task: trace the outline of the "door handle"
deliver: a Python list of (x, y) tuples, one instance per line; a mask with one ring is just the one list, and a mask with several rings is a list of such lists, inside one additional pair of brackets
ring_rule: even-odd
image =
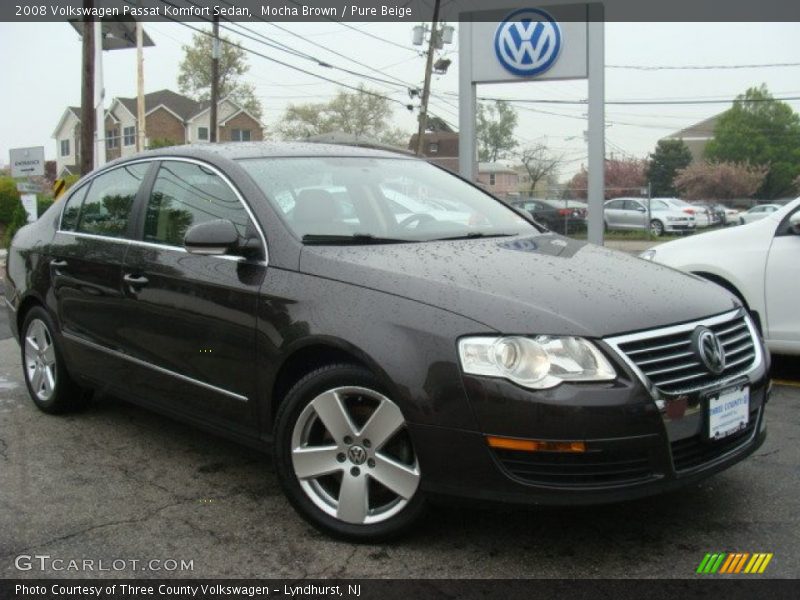
[(150, 281), (145, 277), (141, 276), (139, 277), (129, 274), (124, 274), (123, 279), (126, 283), (132, 287), (141, 287), (147, 285)]
[(67, 267), (68, 263), (66, 260), (63, 260), (54, 259), (50, 261), (50, 266), (51, 266), (56, 269)]

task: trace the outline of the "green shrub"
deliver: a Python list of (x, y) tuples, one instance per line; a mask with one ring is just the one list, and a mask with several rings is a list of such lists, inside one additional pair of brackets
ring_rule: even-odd
[[(3, 247), (7, 249), (9, 247), (13, 237), (20, 228), (27, 224), (28, 215), (21, 202), (18, 200), (14, 208), (10, 219), (6, 226), (2, 241)], [(52, 197), (40, 195), (37, 195), (37, 209), (39, 218), (52, 205), (54, 201)]]
[(14, 210), (10, 221), (7, 225), (4, 234), (2, 242), (4, 248), (8, 249), (13, 238), (17, 231), (22, 227), (27, 224), (27, 213), (21, 203), (18, 203), (16, 208)]
[(0, 225), (7, 225), (11, 222), (15, 210), (17, 206), (21, 206), (20, 201), (20, 195), (17, 190), (15, 180), (9, 177), (0, 177)]

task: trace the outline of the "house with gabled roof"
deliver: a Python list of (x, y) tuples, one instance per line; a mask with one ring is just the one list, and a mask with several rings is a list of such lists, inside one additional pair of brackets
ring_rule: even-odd
[[(145, 95), (146, 147), (154, 140), (166, 140), (174, 144), (207, 143), (210, 139), (210, 103), (198, 101), (166, 89)], [(105, 125), (106, 160), (132, 155), (136, 152), (137, 121), (137, 98), (118, 97), (113, 99), (106, 112)], [(57, 148), (57, 172), (59, 177), (79, 172), (80, 152), (81, 111), (79, 107), (66, 107), (53, 133)], [(258, 118), (227, 96), (218, 105), (217, 140), (222, 141), (258, 141), (263, 139), (263, 127)]]
[(718, 114), (703, 120), (688, 127), (667, 136), (662, 139), (682, 139), (688, 147), (692, 155), (693, 162), (698, 162), (703, 160), (706, 147), (709, 141), (714, 138), (714, 131), (721, 114)]

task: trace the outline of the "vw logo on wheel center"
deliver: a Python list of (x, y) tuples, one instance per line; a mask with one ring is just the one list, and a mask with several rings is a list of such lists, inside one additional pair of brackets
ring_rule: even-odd
[(518, 76), (533, 76), (544, 72), (551, 68), (557, 59), (561, 48), (561, 30), (557, 22), (546, 12), (540, 9), (527, 8), (513, 11), (500, 23), (496, 31), (494, 41), (495, 52), (498, 60), (505, 69)]

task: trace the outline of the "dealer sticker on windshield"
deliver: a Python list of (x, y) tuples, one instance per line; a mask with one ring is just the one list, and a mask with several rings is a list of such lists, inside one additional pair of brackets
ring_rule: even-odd
[(709, 427), (708, 434), (710, 440), (718, 440), (731, 435), (746, 428), (749, 420), (749, 387), (744, 387), (721, 392), (718, 396), (709, 398), (708, 423)]

